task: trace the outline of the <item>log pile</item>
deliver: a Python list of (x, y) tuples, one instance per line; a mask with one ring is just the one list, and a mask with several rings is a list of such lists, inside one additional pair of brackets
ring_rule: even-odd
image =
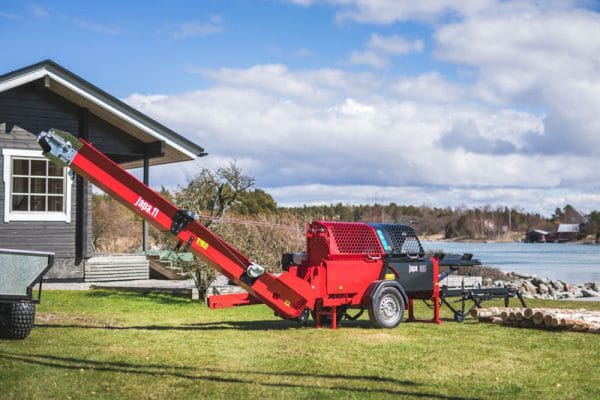
[(481, 322), (495, 323), (495, 324), (528, 328), (547, 329), (557, 329), (583, 332), (600, 333), (600, 311), (588, 311), (584, 309), (565, 309), (543, 308), (510, 308), (493, 307), (474, 309), (471, 312), (471, 316), (478, 319)]

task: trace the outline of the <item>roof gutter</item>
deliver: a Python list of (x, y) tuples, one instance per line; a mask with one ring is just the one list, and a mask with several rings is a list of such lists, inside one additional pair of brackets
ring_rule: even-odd
[(2, 92), (28, 83), (47, 76), (84, 98), (103, 109), (134, 126), (158, 140), (162, 140), (170, 146), (191, 159), (198, 157), (208, 155), (204, 152), (196, 154), (180, 145), (167, 137), (160, 135), (153, 129), (136, 119), (132, 117), (127, 113), (80, 88), (80, 87), (43, 66), (42, 68), (29, 72), (4, 82), (0, 82), (0, 92)]

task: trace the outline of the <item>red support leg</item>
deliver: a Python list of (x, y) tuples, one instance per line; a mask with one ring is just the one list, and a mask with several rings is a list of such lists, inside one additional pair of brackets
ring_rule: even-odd
[(317, 328), (321, 328), (321, 319), (322, 313), (320, 305), (317, 305), (315, 308), (315, 317), (316, 321), (315, 326)]
[(440, 308), (441, 304), (440, 300), (438, 296), (434, 296), (433, 300), (434, 302), (434, 315), (433, 322), (434, 322), (440, 325), (442, 324), (442, 322), (440, 318)]
[(412, 298), (408, 300), (408, 310), (409, 314), (408, 321), (413, 321), (415, 320), (414, 313), (414, 302)]
[(331, 309), (331, 328), (333, 329), (337, 329), (337, 307), (335, 306), (334, 305)]

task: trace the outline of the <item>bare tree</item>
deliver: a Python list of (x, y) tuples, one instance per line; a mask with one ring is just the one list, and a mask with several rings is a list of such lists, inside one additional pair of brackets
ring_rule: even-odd
[(255, 181), (253, 177), (244, 173), (233, 161), (228, 166), (219, 168), (216, 172), (204, 167), (200, 172), (189, 181), (187, 186), (179, 191), (175, 196), (175, 202), (180, 207), (198, 214), (208, 213), (211, 218), (205, 225), (210, 226), (215, 218), (219, 218), (235, 203), (238, 198), (239, 194), (250, 190), (254, 185)]
[[(235, 162), (231, 162), (228, 166), (219, 168), (216, 172), (204, 167), (200, 172), (189, 181), (187, 186), (179, 190), (175, 195), (175, 203), (181, 208), (197, 214), (207, 214), (211, 217), (204, 223), (208, 228), (217, 219), (222, 217), (226, 210), (230, 208), (238, 198), (239, 194), (247, 191), (254, 186), (255, 178), (246, 174), (237, 166)], [(216, 272), (212, 267), (197, 258), (190, 262), (177, 263), (194, 281), (201, 297), (205, 297), (209, 285), (216, 278)]]

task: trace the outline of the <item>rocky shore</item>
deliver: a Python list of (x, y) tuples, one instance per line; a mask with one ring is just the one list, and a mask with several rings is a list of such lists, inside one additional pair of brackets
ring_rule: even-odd
[(590, 282), (578, 285), (569, 283), (562, 280), (553, 280), (543, 277), (539, 277), (534, 274), (517, 273), (512, 272), (504, 274), (505, 279), (500, 279), (494, 280), (490, 278), (483, 278), (483, 287), (514, 287), (518, 289), (524, 297), (540, 299), (564, 299), (587, 298), (600, 297), (600, 282)]

